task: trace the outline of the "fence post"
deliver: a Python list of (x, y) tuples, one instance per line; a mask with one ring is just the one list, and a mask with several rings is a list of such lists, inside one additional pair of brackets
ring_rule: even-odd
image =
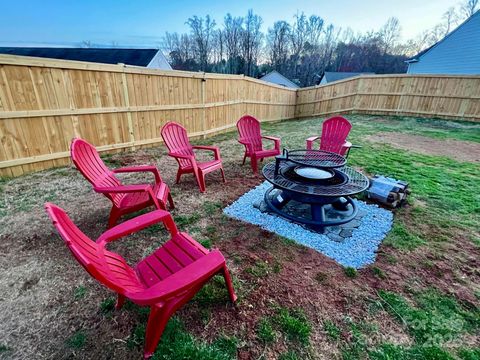
[[(121, 67), (122, 71), (121, 73), (122, 79), (122, 86), (125, 105), (129, 110), (130, 106), (130, 105), (128, 89), (127, 78), (125, 70), (125, 64), (117, 64)], [(127, 124), (129, 135), (129, 139), (132, 144), (131, 149), (133, 152), (135, 149), (135, 137), (133, 121), (131, 111), (127, 111), (126, 113), (127, 117)]]
[(201, 100), (202, 106), (201, 111), (202, 131), (202, 138), (205, 139), (207, 135), (206, 130), (207, 132), (206, 113), (206, 104), (205, 100), (206, 96), (205, 97), (206, 85), (206, 81), (205, 72), (203, 72), (203, 76), (201, 79)]

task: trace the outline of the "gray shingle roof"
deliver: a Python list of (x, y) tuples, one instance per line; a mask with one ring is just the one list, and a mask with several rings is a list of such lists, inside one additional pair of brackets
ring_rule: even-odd
[(376, 73), (370, 72), (325, 72), (322, 78), (325, 77), (325, 79), (327, 83), (345, 79), (348, 78), (360, 75), (366, 75), (370, 74), (371, 75)]
[(82, 61), (99, 63), (116, 64), (121, 63), (136, 66), (147, 66), (158, 51), (157, 49), (135, 49), (113, 48), (59, 48), (53, 47), (49, 48), (43, 47), (39, 48), (33, 47), (0, 47), (0, 54), (5, 54), (26, 56), (57, 59)]

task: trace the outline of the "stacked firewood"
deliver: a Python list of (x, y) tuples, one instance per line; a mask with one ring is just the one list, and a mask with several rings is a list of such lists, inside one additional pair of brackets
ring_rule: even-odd
[(367, 192), (367, 197), (371, 199), (375, 200), (383, 204), (392, 208), (400, 207), (402, 205), (406, 202), (407, 196), (410, 192), (407, 182), (394, 179), (379, 175), (375, 175), (374, 177), (370, 178), (370, 186)]

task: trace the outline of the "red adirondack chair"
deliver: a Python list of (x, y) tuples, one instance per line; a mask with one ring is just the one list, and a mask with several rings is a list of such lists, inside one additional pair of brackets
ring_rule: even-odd
[[(106, 231), (94, 242), (79, 230), (64, 211), (53, 204), (47, 203), (45, 207), (56, 228), (75, 258), (93, 278), (118, 294), (116, 308), (120, 309), (127, 298), (141, 306), (150, 306), (151, 309), (146, 330), (144, 353), (144, 359), (152, 356), (168, 321), (175, 311), (187, 302), (200, 290), (203, 285), (215, 275), (220, 274), (224, 276), (231, 301), (235, 303), (236, 297), (230, 276), (223, 256), (219, 250), (209, 251), (185, 233), (179, 232), (170, 214), (163, 210), (157, 210), (129, 220)], [(106, 249), (108, 243), (159, 222), (163, 223), (170, 232), (172, 238), (153, 253), (138, 263), (135, 268), (130, 267), (121, 256)]]
[[(176, 183), (179, 184), (181, 175), (187, 173), (193, 173), (201, 192), (205, 192), (206, 188), (205, 183), (205, 176), (206, 174), (219, 169), (221, 173), (224, 182), (226, 182), (219, 148), (214, 146), (192, 146), (189, 141), (186, 129), (178, 123), (172, 122), (168, 122), (161, 128), (161, 135), (169, 151), (168, 155), (174, 158), (178, 163), (179, 167), (176, 178)], [(214, 155), (214, 160), (202, 162), (197, 161), (193, 149), (213, 151)]]
[(356, 147), (346, 140), (351, 129), (352, 125), (348, 120), (340, 116), (335, 116), (324, 121), (322, 127), (322, 132), (321, 136), (317, 136), (309, 137), (306, 141), (306, 149), (311, 150), (314, 142), (320, 139), (320, 150), (324, 150), (337, 153), (343, 156), (347, 155), (352, 147)]
[[(237, 122), (237, 128), (239, 133), (239, 137), (238, 141), (245, 146), (245, 151), (242, 165), (245, 164), (246, 157), (250, 157), (251, 161), (251, 166), (254, 174), (257, 174), (258, 170), (257, 160), (280, 155), (280, 139), (275, 137), (267, 136), (262, 136), (261, 133), (260, 122), (252, 116), (248, 115), (243, 115)], [(274, 149), (263, 149), (262, 139), (270, 140), (274, 142)]]
[[(162, 180), (156, 166), (144, 166), (128, 167), (111, 170), (107, 168), (99, 156), (94, 146), (82, 139), (76, 138), (71, 142), (71, 157), (73, 162), (77, 168), (89, 182), (93, 185), (94, 191), (101, 193), (111, 200), (112, 204), (108, 225), (109, 228), (115, 225), (119, 217), (125, 214), (137, 211), (153, 205), (158, 209), (166, 209), (166, 203), (169, 202), (171, 209), (175, 207), (168, 187)], [(123, 185), (115, 174), (128, 172), (152, 172), (155, 178), (155, 185), (145, 184)]]

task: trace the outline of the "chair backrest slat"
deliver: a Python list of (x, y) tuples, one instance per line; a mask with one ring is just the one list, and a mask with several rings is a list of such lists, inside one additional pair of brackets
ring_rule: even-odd
[(119, 293), (142, 291), (144, 287), (138, 278), (135, 272), (120, 255), (110, 252), (89, 238), (76, 226), (62, 209), (48, 202), (45, 206), (46, 210), (62, 238), (76, 259), (86, 270), (91, 276), (107, 287)]
[(342, 146), (345, 142), (347, 138), (352, 126), (348, 120), (340, 116), (335, 116), (324, 121), (322, 128), (321, 140), (321, 144), (320, 149), (337, 153), (343, 155)]
[[(188, 138), (187, 132), (185, 128), (179, 124), (174, 122), (168, 122), (162, 127), (161, 131), (161, 135), (167, 147), (170, 152), (179, 154), (184, 155), (194, 155), (193, 148)], [(181, 166), (189, 166), (190, 162), (184, 159), (178, 159)]]
[(261, 131), (260, 123), (257, 119), (252, 116), (248, 115), (244, 115), (238, 120), (237, 124), (237, 128), (239, 132), (240, 138), (247, 140), (252, 143), (255, 151), (259, 151), (262, 150), (262, 146)]
[[(120, 179), (116, 178), (112, 171), (108, 169), (100, 157), (95, 147), (82, 139), (74, 138), (71, 144), (71, 157), (73, 162), (77, 168), (92, 185), (99, 187), (113, 187), (121, 185)], [(124, 195), (119, 193), (113, 193), (109, 194), (105, 194), (117, 207)]]

